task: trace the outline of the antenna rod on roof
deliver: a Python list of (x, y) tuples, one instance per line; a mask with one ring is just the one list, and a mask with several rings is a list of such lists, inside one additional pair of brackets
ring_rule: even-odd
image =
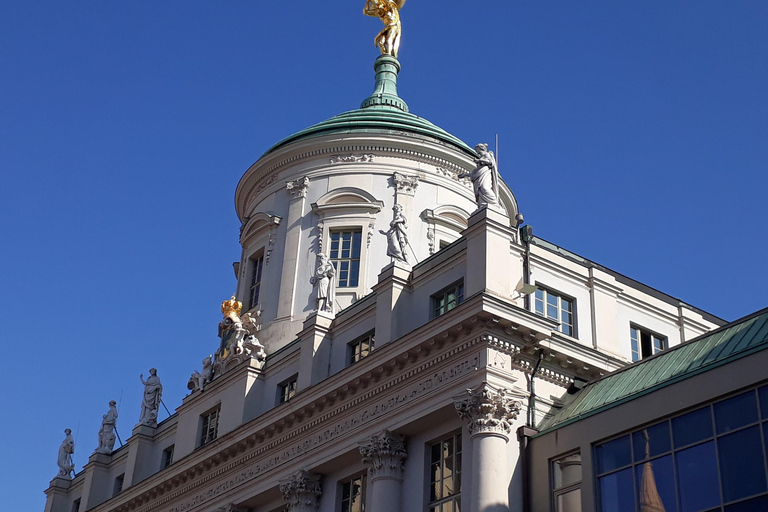
[(499, 136), (497, 132), (495, 139), (495, 149), (496, 165), (498, 171), (499, 165)]

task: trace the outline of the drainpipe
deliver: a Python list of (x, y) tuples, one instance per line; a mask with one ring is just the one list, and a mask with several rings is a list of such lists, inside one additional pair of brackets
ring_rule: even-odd
[(526, 426), (520, 426), (517, 430), (517, 435), (519, 443), (520, 453), (520, 463), (522, 470), (521, 480), (523, 490), (522, 501), (522, 512), (531, 512), (530, 495), (531, 497), (529, 458), (528, 450), (529, 438), (538, 432)]
[(538, 372), (543, 361), (543, 350), (539, 349), (538, 354), (538, 360), (531, 374), (528, 384), (529, 397), (528, 410), (528, 417), (527, 426), (530, 428), (535, 428), (535, 412), (536, 406), (535, 383), (535, 379), (537, 372)]
[[(525, 225), (520, 228), (520, 238), (525, 248), (523, 266), (523, 284), (530, 284), (530, 245), (533, 238), (533, 227), (529, 225)], [(526, 310), (530, 310), (530, 294), (524, 294), (524, 307)], [(519, 215), (517, 216), (521, 217), (523, 216)]]

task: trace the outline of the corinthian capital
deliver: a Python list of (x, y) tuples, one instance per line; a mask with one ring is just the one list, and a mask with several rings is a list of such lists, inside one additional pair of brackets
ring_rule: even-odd
[(301, 470), (294, 473), (286, 479), (280, 481), (279, 488), (287, 505), (288, 512), (306, 512), (318, 510), (319, 505), (319, 499), (322, 493), (321, 479), (321, 475), (314, 474)]
[(286, 182), (286, 188), (289, 192), (293, 198), (305, 197), (308, 189), (309, 183), (309, 178), (305, 176), (295, 180)]
[(403, 478), (404, 462), (407, 457), (407, 452), (405, 446), (405, 440), (404, 436), (385, 430), (377, 434), (373, 435), (367, 440), (360, 444), (360, 451), (363, 456), (363, 461), (369, 468), (369, 473), (372, 480), (378, 477), (387, 477), (401, 479)]
[(418, 186), (419, 180), (419, 176), (410, 176), (395, 172), (393, 175), (393, 182), (396, 187), (397, 192), (413, 196), (415, 193)]
[(461, 418), (469, 421), (468, 427), (471, 435), (491, 434), (500, 435), (507, 438), (512, 429), (512, 423), (522, 408), (522, 402), (513, 398), (522, 396), (513, 393), (503, 388), (497, 389), (491, 386), (485, 381), (479, 386), (474, 389), (468, 389), (465, 394), (454, 398), (456, 410)]

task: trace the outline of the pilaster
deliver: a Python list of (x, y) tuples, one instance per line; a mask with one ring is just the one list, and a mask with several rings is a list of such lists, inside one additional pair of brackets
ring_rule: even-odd
[[(150, 467), (149, 464), (151, 457), (153, 446), (153, 440), (156, 428), (143, 425), (137, 425), (132, 431), (132, 435), (126, 442), (129, 451), (127, 459), (124, 480), (123, 484), (125, 488), (135, 484), (146, 478), (156, 471), (158, 467)], [(159, 459), (157, 463), (159, 466)]]
[(286, 189), (290, 196), (289, 210), (286, 225), (286, 233), (283, 265), (280, 283), (280, 293), (275, 321), (291, 320), (294, 311), (296, 282), (298, 271), (301, 239), (302, 227), (306, 198), (310, 180), (306, 176), (286, 183)]
[(69, 505), (69, 494), (68, 492), (72, 482), (72, 478), (67, 478), (56, 476), (51, 482), (49, 487), (45, 492), (47, 496), (44, 512), (70, 512)]
[(330, 328), (334, 317), (328, 313), (318, 311), (307, 318), (304, 324), (304, 328), (299, 335), (301, 342), (300, 359), (297, 386), (298, 390), (306, 388), (320, 381), (328, 376), (330, 357), (330, 345), (331, 339)]
[[(399, 311), (405, 311), (410, 305), (410, 289), (409, 280), (411, 269), (409, 265), (398, 260), (384, 267), (378, 277), (378, 282), (372, 289), (377, 294), (376, 315), (376, 326), (375, 324), (377, 346), (381, 346), (397, 338), (401, 335), (398, 324)], [(403, 318), (410, 316), (404, 314)]]
[(322, 493), (321, 475), (313, 474), (305, 470), (301, 470), (292, 474), (286, 479), (280, 481), (279, 488), (286, 503), (287, 512), (316, 512), (319, 507), (319, 499)]
[(88, 510), (102, 503), (111, 497), (111, 492), (113, 488), (112, 484), (109, 480), (109, 464), (112, 456), (98, 453), (95, 453), (90, 456), (89, 461), (84, 468), (85, 477), (81, 502), (81, 510)]

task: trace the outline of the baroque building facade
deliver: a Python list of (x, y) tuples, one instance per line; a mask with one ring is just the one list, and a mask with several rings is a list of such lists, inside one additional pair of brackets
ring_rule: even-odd
[[(723, 320), (535, 236), (524, 222), (512, 189), (497, 176), (495, 164), (481, 163), (484, 149), (474, 148), (410, 111), (396, 91), (399, 62), (384, 54), (375, 61), (375, 92), (356, 109), (314, 125), (277, 143), (244, 173), (234, 197), (241, 226), (236, 295), (223, 303), (219, 350), (188, 381), (189, 393), (172, 416), (161, 422), (141, 420), (122, 449), (93, 454), (81, 473), (71, 476), (63, 449), (63, 468), (47, 490), (46, 512), (328, 511), (432, 511), (581, 510), (594, 510), (593, 493), (572, 494), (564, 507), (552, 497), (551, 461), (581, 468), (583, 454), (599, 439), (572, 438), (565, 450), (554, 437), (574, 399), (634, 361), (639, 368), (725, 324)], [(476, 173), (484, 164), (495, 200), (481, 200)], [(151, 411), (159, 384), (147, 379), (144, 405)]]

